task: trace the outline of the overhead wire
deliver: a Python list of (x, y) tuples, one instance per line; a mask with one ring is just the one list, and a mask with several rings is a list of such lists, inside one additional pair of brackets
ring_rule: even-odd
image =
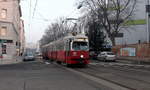
[(29, 29), (31, 25), (31, 14), (32, 4), (31, 0), (29, 0)]
[(36, 0), (33, 12), (33, 14), (32, 18), (34, 18), (34, 17), (36, 10), (38, 2), (38, 0)]
[(29, 33), (28, 38), (30, 38), (31, 25), (31, 16), (32, 6), (32, 2), (33, 1), (29, 0), (29, 19), (28, 28), (29, 26), (28, 31)]

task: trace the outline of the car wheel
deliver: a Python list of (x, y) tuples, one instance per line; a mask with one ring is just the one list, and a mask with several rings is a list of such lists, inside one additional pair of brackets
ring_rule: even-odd
[(106, 62), (106, 58), (103, 58), (104, 62)]

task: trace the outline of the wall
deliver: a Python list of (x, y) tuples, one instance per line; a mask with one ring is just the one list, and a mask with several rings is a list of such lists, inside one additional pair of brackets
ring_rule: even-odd
[(147, 32), (146, 17), (146, 9), (145, 11), (146, 0), (137, 0), (137, 3), (133, 14), (131, 18), (131, 20), (145, 20), (145, 23), (140, 24), (130, 25), (124, 26), (123, 30), (122, 28), (120, 32), (123, 33), (124, 33), (124, 34), (123, 38), (116, 38), (116, 45), (132, 44), (137, 44), (139, 41), (140, 39), (141, 43), (143, 43), (147, 42)]
[[(118, 57), (127, 57), (138, 58), (136, 59), (141, 58), (148, 58), (149, 62), (150, 60), (150, 42), (149, 44), (145, 43), (141, 43), (143, 44), (137, 44), (123, 45), (118, 45), (113, 47), (112, 51), (116, 53)], [(135, 56), (132, 54), (134, 56), (130, 56), (128, 53), (133, 53), (133, 49), (135, 49)], [(125, 48), (133, 48), (128, 51), (125, 51), (126, 49), (123, 51), (121, 51)], [(125, 53), (122, 53), (123, 52)]]
[[(6, 19), (2, 19), (0, 16), (0, 29), (2, 26), (6, 26), (7, 28), (7, 35), (5, 36), (0, 36), (0, 40), (1, 39), (13, 40), (13, 43), (2, 43), (5, 44), (7, 46), (7, 50), (6, 48), (7, 54), (4, 55), (4, 59), (8, 59), (6, 58), (12, 59), (12, 57), (14, 57), (18, 55), (17, 50), (19, 47), (19, 45), (16, 46), (16, 42), (20, 42), (19, 41), (20, 36), (19, 38), (20, 23), (20, 12), (18, 0), (7, 0), (6, 2), (2, 1), (1, 3), (0, 1), (0, 12), (1, 14), (1, 9), (7, 9), (7, 17)], [(1, 53), (1, 43), (0, 45), (0, 55)]]

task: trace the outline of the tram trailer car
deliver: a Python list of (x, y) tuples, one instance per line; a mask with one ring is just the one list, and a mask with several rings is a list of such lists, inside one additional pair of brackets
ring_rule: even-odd
[(43, 46), (42, 47), (42, 55), (43, 59), (48, 59), (48, 54), (47, 56), (48, 52), (47, 54), (48, 50), (48, 48), (47, 50), (48, 45), (45, 45)]
[(72, 35), (62, 38), (64, 39), (62, 39), (55, 41), (43, 46), (42, 49), (43, 57), (48, 57), (48, 59), (54, 60), (58, 63), (60, 64), (63, 63), (67, 65), (67, 66), (69, 65), (80, 64), (85, 65), (89, 64), (89, 49), (88, 40), (87, 36), (80, 34), (81, 35), (71, 36)]

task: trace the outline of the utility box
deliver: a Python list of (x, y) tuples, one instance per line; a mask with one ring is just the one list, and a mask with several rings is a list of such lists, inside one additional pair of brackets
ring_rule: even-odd
[(150, 12), (150, 5), (146, 5), (146, 12)]

